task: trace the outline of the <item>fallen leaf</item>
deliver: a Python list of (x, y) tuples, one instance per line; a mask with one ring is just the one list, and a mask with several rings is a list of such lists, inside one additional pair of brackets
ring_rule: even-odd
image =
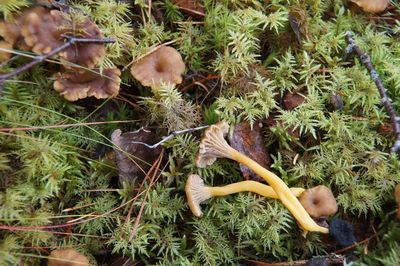
[[(230, 138), (230, 142), (232, 147), (242, 153), (248, 156), (257, 162), (262, 166), (269, 169), (270, 161), (269, 155), (264, 143), (262, 131), (262, 123), (255, 123), (252, 130), (249, 122), (243, 122), (237, 125), (236, 124), (233, 134)], [(240, 165), (240, 168), (243, 175), (244, 179), (248, 180), (263, 181), (263, 179), (257, 175), (251, 170), (244, 165)]]
[(283, 105), (286, 110), (292, 110), (299, 106), (300, 105), (305, 101), (305, 97), (302, 95), (298, 93), (287, 93), (283, 98)]
[(149, 148), (142, 144), (131, 142), (141, 142), (151, 144), (158, 141), (157, 136), (152, 131), (145, 129), (137, 130), (139, 131), (122, 133), (119, 128), (112, 133), (111, 138), (114, 148), (116, 161), (119, 172), (119, 178), (120, 182), (126, 181), (133, 182), (138, 179), (143, 179), (150, 167), (158, 157), (162, 150), (161, 146), (153, 149)]

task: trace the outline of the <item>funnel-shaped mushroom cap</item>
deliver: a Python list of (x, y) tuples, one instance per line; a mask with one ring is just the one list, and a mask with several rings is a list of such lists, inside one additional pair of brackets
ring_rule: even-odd
[[(64, 34), (82, 38), (101, 38), (102, 35), (98, 27), (88, 18), (79, 22), (73, 26), (73, 22), (65, 17), (61, 11), (45, 9), (42, 13), (34, 12), (27, 14), (21, 26), (21, 32), (27, 44), (32, 47), (32, 49), (35, 53), (42, 54), (46, 54), (58, 47), (64, 44)], [(94, 68), (101, 59), (105, 53), (105, 48), (103, 44), (95, 43), (79, 43), (70, 47), (59, 53), (59, 56), (70, 62), (90, 68)]]
[(56, 80), (53, 85), (54, 89), (70, 101), (74, 101), (88, 97), (93, 96), (99, 99), (101, 99), (117, 95), (119, 91), (121, 79), (120, 78), (120, 70), (116, 68), (102, 70), (102, 75), (89, 71), (79, 72), (75, 71), (75, 72), (70, 71), (63, 73), (58, 73), (56, 76)]
[(324, 216), (329, 216), (337, 212), (338, 208), (336, 200), (332, 192), (327, 186), (320, 185), (313, 188), (305, 190), (299, 197), (300, 202), (311, 217), (318, 218)]
[(163, 46), (158, 49), (152, 53), (146, 56), (140, 60), (134, 63), (131, 68), (131, 72), (132, 76), (140, 82), (144, 86), (149, 86), (155, 88), (159, 88), (162, 83), (180, 84), (182, 81), (182, 75), (185, 70), (185, 65), (181, 56), (179, 52), (173, 48), (167, 46)]
[(89, 265), (89, 260), (83, 255), (75, 250), (76, 249), (68, 248), (70, 249), (57, 250), (53, 250), (48, 258), (47, 266), (85, 266)]
[(373, 13), (378, 13), (383, 11), (386, 9), (390, 2), (390, 0), (350, 0), (353, 2), (360, 7), (361, 7), (363, 11)]
[(200, 204), (204, 201), (212, 197), (211, 193), (208, 190), (200, 176), (194, 174), (189, 176), (186, 183), (185, 190), (188, 202), (189, 207), (193, 214), (197, 217), (201, 217), (203, 214), (201, 210)]
[(203, 168), (207, 166), (212, 165), (217, 158), (225, 157), (226, 158), (231, 158), (230, 152), (233, 149), (229, 145), (224, 138), (229, 130), (229, 126), (225, 121), (221, 121), (211, 126), (205, 130), (204, 135), (201, 141), (199, 151), (196, 157), (196, 163), (197, 167)]

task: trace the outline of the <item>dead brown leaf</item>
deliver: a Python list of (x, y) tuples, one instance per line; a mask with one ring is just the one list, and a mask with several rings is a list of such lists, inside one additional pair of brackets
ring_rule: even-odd
[[(243, 122), (237, 125), (236, 124), (233, 134), (230, 138), (230, 142), (232, 147), (242, 153), (248, 156), (257, 162), (262, 166), (269, 169), (270, 161), (269, 154), (265, 146), (263, 138), (262, 129), (262, 123), (255, 123), (252, 130), (249, 122)], [(251, 170), (244, 165), (240, 165), (240, 168), (243, 175), (244, 179), (248, 180), (263, 181), (263, 179), (257, 175)]]
[(153, 149), (149, 148), (144, 145), (131, 142), (142, 142), (151, 144), (159, 141), (159, 139), (154, 132), (146, 129), (137, 130), (139, 131), (122, 133), (119, 128), (112, 133), (111, 138), (114, 148), (116, 161), (119, 172), (119, 178), (120, 182), (126, 181), (133, 182), (138, 179), (143, 179), (146, 173), (157, 158), (161, 154), (162, 146)]

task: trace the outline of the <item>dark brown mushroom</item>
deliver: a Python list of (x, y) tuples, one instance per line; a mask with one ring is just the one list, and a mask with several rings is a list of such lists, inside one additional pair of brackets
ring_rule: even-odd
[(64, 73), (58, 73), (56, 76), (56, 80), (53, 85), (55, 90), (59, 92), (69, 101), (74, 101), (88, 97), (93, 96), (99, 99), (101, 99), (117, 95), (119, 91), (121, 79), (120, 78), (121, 73), (119, 69), (115, 68), (103, 70), (102, 74), (90, 71), (79, 72), (70, 70)]

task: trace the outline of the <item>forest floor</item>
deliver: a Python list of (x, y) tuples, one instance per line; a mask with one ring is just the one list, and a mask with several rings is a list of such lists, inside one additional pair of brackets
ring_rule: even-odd
[(2, 0), (0, 9), (0, 265), (110, 265), (400, 265), (400, 184), (400, 106), (400, 4), (396, 1), (381, 0), (323, 1), (301, 0), (156, 0), (152, 1), (88, 0), (41, 1)]

